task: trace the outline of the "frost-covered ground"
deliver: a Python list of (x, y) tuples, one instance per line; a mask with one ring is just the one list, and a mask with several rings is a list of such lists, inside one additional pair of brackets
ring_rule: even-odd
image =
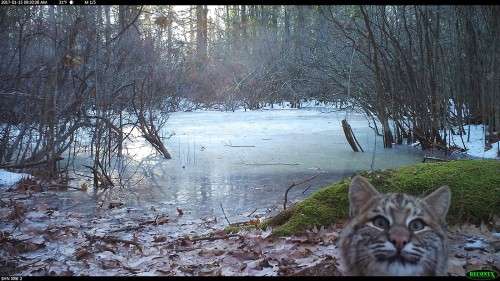
[[(52, 191), (44, 189), (39, 192), (29, 191), (31, 184), (0, 191), (0, 275), (38, 276), (43, 275), (138, 276), (161, 275), (200, 276), (207, 275), (266, 276), (289, 275), (340, 275), (343, 271), (338, 253), (337, 240), (342, 227), (341, 223), (325, 228), (312, 230), (302, 235), (287, 237), (270, 237), (271, 231), (256, 230), (227, 234), (221, 230), (225, 223), (215, 217), (204, 217), (193, 220), (187, 219), (178, 212), (170, 212), (160, 206), (146, 208), (118, 207), (104, 206), (90, 216), (71, 208), (63, 208), (55, 202), (48, 204), (39, 204), (38, 196), (58, 196), (65, 191)], [(464, 276), (468, 270), (483, 268), (500, 269), (499, 240), (495, 234), (483, 227), (466, 225), (450, 227), (449, 275)], [(255, 214), (248, 217), (256, 219)]]
[[(114, 207), (110, 209), (108, 205), (98, 209), (94, 214), (81, 213), (72, 208), (63, 208), (56, 202), (40, 204), (36, 197), (59, 196), (64, 191), (52, 191), (44, 189), (40, 192), (29, 191), (34, 182), (0, 192), (0, 218), (3, 222), (0, 226), (0, 275), (89, 275), (93, 276), (134, 275), (265, 275), (292, 274), (314, 265), (325, 261), (334, 265), (336, 252), (334, 242), (339, 234), (333, 230), (328, 231), (324, 230), (307, 236), (272, 239), (268, 237), (271, 232), (255, 231), (228, 235), (222, 231), (225, 222), (213, 217), (204, 217), (192, 220), (185, 217), (179, 212), (171, 213), (159, 206), (152, 206), (148, 208)], [(259, 214), (252, 214), (253, 219), (259, 218)], [(71, 205), (78, 204), (78, 200), (72, 200)]]

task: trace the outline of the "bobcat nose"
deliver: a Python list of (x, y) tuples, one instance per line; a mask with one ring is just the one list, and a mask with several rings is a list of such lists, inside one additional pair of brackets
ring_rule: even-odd
[(409, 232), (403, 228), (399, 229), (397, 228), (390, 231), (389, 238), (390, 242), (392, 242), (396, 247), (399, 252), (408, 242), (409, 240)]
[(396, 247), (398, 251), (400, 250), (407, 244), (408, 240), (406, 238), (398, 237), (393, 237), (392, 236), (391, 241)]

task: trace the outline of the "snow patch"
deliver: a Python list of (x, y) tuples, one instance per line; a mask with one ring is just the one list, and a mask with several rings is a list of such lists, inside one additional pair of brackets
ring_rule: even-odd
[(478, 249), (482, 249), (488, 246), (486, 244), (483, 240), (479, 239), (476, 239), (478, 240), (469, 240), (464, 246), (465, 249), (468, 250)]
[(17, 173), (11, 172), (1, 169), (0, 170), (0, 188), (5, 187), (9, 187), (17, 183), (24, 178), (29, 178), (30, 176), (29, 174), (21, 173)]
[[(498, 159), (497, 150), (498, 145), (500, 145), (500, 141), (492, 144), (492, 148), (486, 150), (485, 146), (485, 142), (484, 131), (485, 130), (484, 125), (467, 125), (464, 128), (467, 134), (469, 131), (469, 126), (470, 126), (470, 136), (464, 135), (462, 137), (464, 142), (463, 143), (459, 135), (451, 135), (451, 144), (459, 147), (465, 149), (467, 154), (473, 157)], [(469, 141), (466, 140), (469, 139)]]

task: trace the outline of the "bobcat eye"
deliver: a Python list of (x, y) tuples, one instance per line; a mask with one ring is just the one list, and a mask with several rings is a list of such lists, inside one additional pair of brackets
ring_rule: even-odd
[(409, 223), (409, 227), (410, 231), (417, 231), (422, 230), (425, 226), (426, 224), (420, 219), (415, 219)]
[(389, 222), (385, 217), (381, 216), (376, 216), (372, 221), (375, 226), (380, 228), (387, 229), (389, 228)]

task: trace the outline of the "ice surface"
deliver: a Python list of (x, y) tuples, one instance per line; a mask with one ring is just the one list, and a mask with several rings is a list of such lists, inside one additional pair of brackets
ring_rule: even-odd
[[(158, 155), (137, 130), (133, 132), (132, 139), (125, 142), (124, 153), (128, 158), (124, 165), (128, 168), (124, 178), (131, 177), (126, 189), (114, 188), (112, 199), (125, 203), (142, 205), (151, 203), (164, 205), (175, 213), (177, 208), (183, 209), (184, 218), (197, 218), (207, 216), (222, 217), (221, 204), (231, 221), (247, 220), (246, 214), (255, 210), (276, 210), (275, 206), (283, 204), (284, 192), (291, 183), (301, 181), (318, 173), (322, 174), (306, 184), (293, 188), (288, 195), (289, 202), (304, 198), (319, 188), (361, 170), (372, 168), (372, 160), (374, 169), (394, 168), (423, 161), (423, 153), (417, 148), (396, 145), (394, 149), (384, 149), (381, 137), (376, 137), (365, 116), (352, 112), (339, 111), (330, 105), (313, 101), (303, 103), (301, 109), (290, 109), (288, 103), (260, 110), (248, 111), (241, 109), (231, 112), (198, 110), (172, 113), (165, 128), (159, 133), (163, 136), (173, 136), (163, 141), (173, 158), (169, 161)], [(74, 207), (59, 199), (60, 208), (88, 209), (92, 213), (95, 207), (91, 197), (78, 192), (73, 195), (68, 192), (63, 195), (80, 203)], [(346, 116), (365, 153), (353, 152), (346, 140), (340, 123)], [(82, 174), (88, 173), (88, 169), (80, 164), (91, 164), (89, 155), (80, 154), (74, 162), (76, 170)], [(82, 178), (80, 182), (72, 183), (76, 187), (88, 178)], [(79, 141), (86, 142), (91, 139), (84, 136)]]
[[(317, 173), (322, 173), (319, 177), (305, 185), (292, 189), (289, 195), (290, 202), (302, 198), (321, 187), (357, 171), (370, 169), (373, 152), (375, 153), (373, 169), (393, 168), (422, 161), (424, 155), (419, 149), (406, 146), (397, 146), (393, 149), (384, 149), (382, 139), (378, 136), (375, 144), (375, 135), (364, 116), (350, 111), (348, 120), (365, 153), (353, 152), (346, 140), (340, 122), (346, 115), (344, 111), (336, 112), (331, 108), (318, 106), (300, 109), (272, 109), (253, 111), (238, 110), (234, 112), (206, 111), (178, 112), (171, 114), (166, 129), (161, 132), (164, 136), (174, 135), (164, 143), (172, 156), (171, 160), (161, 159), (137, 132), (134, 141), (125, 143), (126, 150), (136, 162), (137, 174), (151, 180), (133, 186), (136, 201), (162, 203), (183, 209), (185, 216), (197, 217), (204, 216), (222, 216), (220, 205), (221, 203), (230, 219), (258, 208), (265, 208), (282, 204), (285, 189), (292, 183), (303, 180)], [(301, 192), (311, 184), (306, 194)], [(249, 219), (243, 216), (233, 220)]]

